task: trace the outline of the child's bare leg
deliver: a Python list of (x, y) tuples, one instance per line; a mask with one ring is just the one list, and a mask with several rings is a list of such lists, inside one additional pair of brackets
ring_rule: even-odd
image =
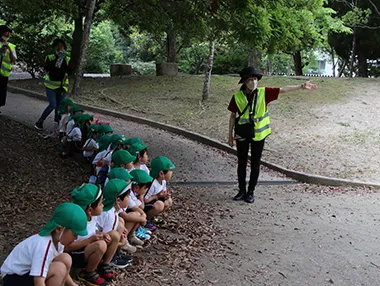
[(77, 285), (72, 279), (69, 273), (70, 273), (71, 266), (72, 264), (72, 260), (70, 256), (66, 253), (62, 253), (53, 260), (53, 262), (62, 262), (65, 266), (67, 271), (66, 280), (64, 285), (69, 286), (75, 286)]
[(166, 211), (170, 208), (172, 207), (173, 203), (172, 198), (168, 198), (170, 199), (165, 200), (164, 205), (164, 211)]
[(86, 272), (92, 272), (96, 270), (107, 250), (107, 245), (105, 241), (101, 240), (94, 242), (89, 245), (86, 247), (84, 252), (85, 256), (85, 260), (87, 263), (86, 269), (85, 267)]
[(108, 244), (107, 249), (104, 255), (103, 259), (103, 263), (105, 264), (109, 264), (111, 261), (117, 250), (120, 239), (120, 235), (118, 231), (112, 231), (107, 234), (109, 234), (111, 238), (111, 242)]
[(149, 220), (155, 216), (163, 212), (164, 208), (164, 203), (161, 201), (156, 201), (153, 205), (151, 211), (150, 209), (147, 213), (147, 219)]
[(119, 247), (123, 246), (126, 243), (127, 239), (127, 235), (126, 235), (128, 231), (127, 230), (125, 227), (125, 223), (123, 219), (120, 216), (119, 221), (118, 228), (117, 230), (120, 235), (120, 240), (118, 246)]
[(67, 275), (67, 269), (64, 263), (60, 261), (55, 261), (57, 262), (52, 262), (49, 266), (49, 267), (47, 275), (45, 282), (46, 286), (63, 286), (65, 282)]

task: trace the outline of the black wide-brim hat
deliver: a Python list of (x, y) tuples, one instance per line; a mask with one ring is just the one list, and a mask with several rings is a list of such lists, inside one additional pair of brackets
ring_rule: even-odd
[(258, 80), (262, 80), (261, 79), (263, 75), (257, 70), (253, 67), (246, 67), (248, 68), (244, 68), (240, 73), (240, 76), (241, 78), (239, 82), (239, 84), (244, 83), (244, 81), (248, 78), (252, 76), (254, 76), (258, 78)]

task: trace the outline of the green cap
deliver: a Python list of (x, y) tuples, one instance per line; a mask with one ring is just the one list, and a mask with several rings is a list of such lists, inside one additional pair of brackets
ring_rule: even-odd
[(128, 149), (128, 153), (129, 152), (133, 155), (138, 155), (139, 152), (145, 149), (147, 149), (147, 146), (140, 143), (139, 143), (131, 145)]
[(113, 167), (120, 167), (121, 164), (127, 164), (135, 161), (136, 160), (136, 156), (132, 156), (128, 151), (124, 150), (116, 150), (112, 155), (112, 159)]
[(120, 179), (116, 178), (108, 181), (108, 182), (105, 186), (103, 191), (104, 199), (103, 203), (104, 205), (103, 211), (107, 211), (111, 209), (114, 205), (117, 197), (130, 189), (131, 184), (126, 182), (127, 181)]
[(100, 187), (96, 185), (92, 184), (84, 184), (81, 186), (75, 187), (71, 193), (72, 202), (78, 205), (84, 210), (86, 210), (88, 206), (89, 206), (97, 200), (99, 199), (102, 194), (102, 191)]
[(116, 178), (121, 179), (125, 181), (132, 180), (133, 178), (133, 177), (126, 169), (118, 167), (114, 168), (112, 168), (110, 172), (108, 174), (108, 178), (110, 179), (114, 179)]
[(130, 146), (136, 144), (142, 144), (142, 142), (140, 138), (135, 138), (137, 137), (133, 138), (132, 138), (124, 140), (123, 144), (124, 144), (128, 146)]
[(133, 177), (133, 182), (140, 184), (147, 184), (153, 181), (153, 179), (146, 171), (139, 169), (135, 169), (130, 172), (130, 173)]
[(79, 112), (83, 111), (82, 112), (84, 111), (82, 107), (78, 105), (74, 104), (73, 104), (70, 110), (70, 113), (72, 117), (75, 112)]
[(63, 203), (58, 206), (54, 211), (53, 216), (41, 230), (40, 229), (39, 236), (47, 236), (51, 234), (57, 227), (61, 226), (71, 230), (76, 234), (80, 236), (84, 236), (88, 235), (87, 228), (87, 216), (83, 209), (79, 205), (72, 203)]
[(72, 116), (73, 121), (74, 119), (75, 124), (79, 125), (81, 118), (83, 114), (74, 114), (76, 115)]
[(150, 175), (155, 178), (157, 178), (157, 177), (161, 170), (162, 171), (167, 171), (172, 170), (176, 168), (174, 164), (166, 157), (162, 156), (158, 156), (151, 161), (151, 168)]
[(111, 126), (107, 124), (101, 124), (101, 128), (100, 132), (102, 133), (106, 133), (113, 132), (113, 130)]
[(111, 136), (110, 134), (106, 134), (101, 137), (100, 138), (98, 142), (99, 144), (99, 150), (97, 151), (102, 152), (100, 151), (106, 150), (111, 143)]
[(112, 148), (115, 149), (119, 146), (123, 144), (124, 138), (124, 136), (119, 134), (112, 134), (111, 139)]
[(99, 126), (101, 126), (97, 124), (93, 124), (88, 127), (88, 132), (87, 137), (91, 137), (93, 134), (97, 134), (99, 129)]
[(79, 123), (81, 126), (85, 124), (88, 121), (92, 121), (93, 119), (93, 115), (89, 114), (82, 114), (79, 119)]
[(63, 99), (59, 106), (59, 111), (58, 109), (59, 114), (61, 114), (65, 113), (66, 110), (68, 106), (72, 106), (74, 104), (72, 100), (70, 98), (67, 98)]

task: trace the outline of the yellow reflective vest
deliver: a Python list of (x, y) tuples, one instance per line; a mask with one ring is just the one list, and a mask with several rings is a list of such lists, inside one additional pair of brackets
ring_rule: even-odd
[(0, 71), (0, 75), (4, 77), (9, 77), (12, 70), (12, 65), (11, 61), (10, 54), (12, 52), (13, 53), (15, 49), (16, 46), (14, 44), (8, 43), (9, 46), (11, 50), (12, 51), (7, 50), (5, 56), (2, 57), (1, 67)]
[[(254, 112), (254, 120), (255, 137), (251, 139), (255, 141), (260, 141), (264, 139), (271, 134), (270, 121), (269, 115), (266, 103), (265, 96), (265, 88), (258, 88), (258, 92), (256, 104), (256, 110), (254, 111), (254, 103), (252, 103), (252, 106), (246, 110), (244, 114), (241, 115), (239, 120), (237, 124), (245, 124), (249, 123), (250, 118), (249, 117), (250, 112)], [(239, 91), (234, 94), (235, 101), (240, 113), (245, 109), (248, 103), (247, 97), (245, 95), (243, 91)]]
[[(63, 80), (61, 81), (54, 81), (50, 80), (49, 73), (45, 76), (44, 84), (46, 88), (53, 89), (63, 88), (66, 92), (68, 92), (69, 86), (69, 77), (67, 73), (65, 75)], [(53, 61), (56, 59), (56, 55), (52, 54), (53, 55), (48, 55), (47, 58), (49, 61)], [(65, 58), (67, 65), (69, 65), (70, 59), (70, 57), (66, 56)]]

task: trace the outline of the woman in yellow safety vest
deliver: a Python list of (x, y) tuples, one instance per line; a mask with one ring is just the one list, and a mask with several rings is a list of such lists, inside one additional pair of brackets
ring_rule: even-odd
[(15, 63), (17, 57), (16, 54), (15, 45), (8, 42), (11, 35), (12, 31), (8, 26), (2, 25), (0, 27), (0, 47), (1, 51), (0, 58), (0, 107), (5, 106), (6, 102), (7, 91), (8, 79), (11, 73), (12, 69), (12, 64), (16, 64)]
[(35, 124), (35, 128), (40, 131), (43, 130), (43, 124), (44, 120), (48, 117), (53, 110), (55, 110), (55, 115), (54, 120), (55, 128), (58, 127), (59, 118), (58, 111), (60, 104), (66, 96), (69, 86), (69, 77), (73, 70), (71, 61), (66, 51), (66, 44), (64, 40), (60, 39), (55, 39), (52, 45), (56, 54), (51, 54), (46, 57), (43, 66), (47, 72), (45, 78), (44, 83), (49, 104), (43, 112), (41, 116)]
[[(262, 74), (252, 67), (248, 67), (243, 69), (240, 74), (240, 82), (242, 85), (240, 90), (234, 94), (228, 107), (228, 109), (231, 113), (229, 125), (228, 143), (232, 147), (236, 139), (238, 163), (238, 177), (239, 191), (233, 200), (244, 200), (249, 203), (255, 202), (254, 192), (259, 176), (261, 157), (266, 137), (271, 134), (270, 121), (267, 106), (270, 102), (277, 99), (279, 94), (305, 89), (306, 90), (315, 90), (317, 86), (309, 82), (299, 85), (280, 88), (258, 88), (258, 82), (262, 79)], [(251, 147), (251, 170), (248, 193), (246, 187), (246, 172), (248, 157), (249, 147)], [(235, 135), (232, 134), (235, 129)]]

